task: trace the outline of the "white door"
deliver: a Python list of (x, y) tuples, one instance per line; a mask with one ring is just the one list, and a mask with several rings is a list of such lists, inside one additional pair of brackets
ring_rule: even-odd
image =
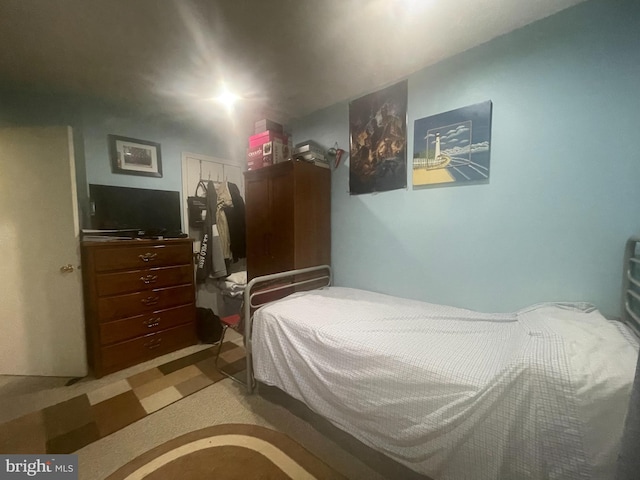
[(0, 266), (0, 374), (60, 376), (85, 376), (87, 369), (79, 249), (79, 229), (72, 133), (70, 127), (20, 127), (16, 128), (0, 128), (0, 249), (3, 257)]

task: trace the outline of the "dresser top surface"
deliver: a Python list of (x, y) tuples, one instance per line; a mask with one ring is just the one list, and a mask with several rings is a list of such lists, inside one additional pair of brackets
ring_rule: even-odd
[(80, 243), (82, 247), (95, 248), (111, 248), (115, 246), (150, 246), (167, 245), (186, 244), (190, 244), (195, 240), (191, 238), (180, 238), (176, 239), (170, 238), (172, 239), (129, 239), (123, 240), (119, 239), (109, 240), (89, 240), (81, 241)]

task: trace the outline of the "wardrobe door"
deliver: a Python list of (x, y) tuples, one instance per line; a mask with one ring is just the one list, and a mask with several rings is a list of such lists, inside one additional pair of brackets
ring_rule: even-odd
[(295, 234), (295, 265), (296, 269), (331, 263), (331, 223), (330, 219), (331, 207), (331, 170), (309, 164), (301, 163), (295, 171), (295, 183), (296, 187), (293, 202), (295, 210), (294, 214)]
[(330, 264), (330, 198), (331, 176), (330, 170), (303, 162), (284, 162), (256, 170), (245, 172), (247, 243), (247, 268), (249, 278), (322, 264)]
[(252, 172), (247, 172), (245, 179), (246, 240), (246, 258), (248, 275), (250, 279), (262, 275), (270, 273), (269, 237), (269, 186), (270, 182), (268, 176), (259, 171), (261, 175), (257, 175)]
[(270, 177), (269, 198), (269, 224), (268, 245), (270, 274), (289, 270), (294, 268), (294, 256), (295, 252), (294, 233), (294, 171), (291, 167), (287, 169), (272, 169)]

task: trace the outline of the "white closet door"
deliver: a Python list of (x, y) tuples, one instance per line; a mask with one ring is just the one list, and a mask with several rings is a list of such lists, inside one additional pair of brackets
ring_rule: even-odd
[[(210, 181), (219, 182), (224, 180), (224, 168), (223, 164), (218, 163), (210, 161), (202, 161), (202, 179), (206, 181)], [(196, 185), (199, 178), (199, 170), (197, 175), (191, 179)], [(200, 161), (198, 161), (198, 168), (200, 165)]]
[(0, 374), (19, 375), (70, 376), (85, 376), (87, 368), (79, 247), (79, 229), (72, 133), (69, 127), (0, 128), (0, 246), (3, 256), (0, 269)]

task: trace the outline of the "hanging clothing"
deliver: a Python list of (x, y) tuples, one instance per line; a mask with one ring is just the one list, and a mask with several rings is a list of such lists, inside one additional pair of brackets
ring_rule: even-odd
[(206, 214), (203, 227), (203, 235), (196, 273), (196, 281), (200, 283), (205, 282), (207, 277), (219, 278), (227, 275), (226, 265), (224, 259), (220, 242), (220, 238), (216, 222), (217, 202), (217, 196), (215, 187), (212, 181), (207, 182), (206, 209)]
[(232, 256), (234, 261), (246, 257), (246, 230), (245, 207), (244, 201), (236, 184), (228, 182), (227, 187), (231, 197), (232, 207), (227, 206), (223, 208), (226, 215), (229, 231), (231, 250)]
[(216, 182), (215, 185), (217, 197), (216, 221), (218, 229), (223, 256), (226, 260), (231, 260), (232, 258), (228, 223), (224, 208), (227, 207), (233, 207), (232, 199), (227, 186), (227, 182)]
[(213, 278), (223, 277), (227, 275), (226, 265), (224, 260), (224, 256), (216, 219), (217, 205), (217, 195), (214, 182), (209, 180), (207, 188), (208, 217), (211, 218), (211, 229), (212, 233), (211, 240), (212, 262), (212, 270), (209, 276)]

